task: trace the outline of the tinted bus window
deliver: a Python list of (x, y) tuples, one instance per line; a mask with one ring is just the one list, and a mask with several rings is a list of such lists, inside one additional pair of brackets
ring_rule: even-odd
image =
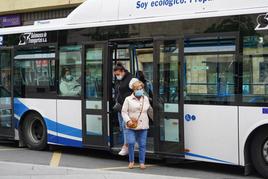
[(81, 46), (66, 46), (60, 48), (59, 59), (59, 65), (60, 63), (59, 70), (59, 77), (60, 81), (59, 88), (60, 96), (75, 97), (80, 96), (81, 94), (81, 66), (82, 62), (81, 53)]
[(45, 46), (43, 47), (31, 47), (19, 49), (15, 52), (14, 63), (14, 77), (15, 95), (22, 96), (22, 97), (26, 96), (31, 97), (44, 96), (39, 93), (43, 93), (47, 95), (47, 92), (56, 92), (55, 85), (55, 46)]
[(235, 61), (236, 63), (235, 54), (235, 38), (229, 37), (211, 37), (209, 38), (202, 38), (186, 39), (184, 51), (185, 51), (185, 70), (186, 68), (185, 82), (186, 88), (185, 99), (186, 101), (197, 102), (213, 103), (218, 102), (234, 102), (235, 86)]
[(243, 102), (254, 103), (268, 103), (268, 35), (263, 35), (261, 36), (247, 36), (243, 38)]

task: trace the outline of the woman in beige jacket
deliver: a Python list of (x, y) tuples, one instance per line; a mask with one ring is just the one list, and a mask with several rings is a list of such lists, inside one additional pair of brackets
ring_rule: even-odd
[[(149, 119), (147, 113), (147, 112), (150, 107), (150, 105), (148, 97), (144, 95), (144, 84), (140, 81), (136, 81), (132, 86), (133, 93), (125, 99), (122, 109), (122, 116), (126, 124), (126, 137), (128, 146), (129, 154), (129, 168), (132, 169), (134, 165), (134, 150), (135, 142), (137, 141), (139, 148), (139, 159), (140, 167), (141, 169), (145, 169), (145, 156), (146, 150), (147, 132), (149, 128)], [(128, 128), (134, 124), (133, 120), (137, 120), (137, 127), (133, 128)]]

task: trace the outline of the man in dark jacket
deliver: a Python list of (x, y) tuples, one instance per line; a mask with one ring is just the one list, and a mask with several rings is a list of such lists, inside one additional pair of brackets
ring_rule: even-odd
[[(129, 87), (129, 82), (131, 81), (132, 77), (132, 76), (125, 68), (121, 63), (119, 63), (115, 66), (114, 71), (114, 75), (116, 76), (115, 89), (115, 101), (121, 105), (119, 106), (123, 106), (124, 101), (127, 96), (131, 95), (132, 91)], [(121, 109), (119, 110), (117, 109), (118, 114), (118, 118), (120, 129), (123, 133), (124, 140), (124, 144), (119, 154), (123, 156), (128, 154), (128, 147), (126, 143), (126, 134), (124, 121), (121, 114)]]

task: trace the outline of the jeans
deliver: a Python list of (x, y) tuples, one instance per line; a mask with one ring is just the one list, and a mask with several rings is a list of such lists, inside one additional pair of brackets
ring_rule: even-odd
[(147, 138), (147, 134), (148, 130), (138, 130), (126, 129), (127, 139), (128, 148), (129, 152), (129, 162), (134, 162), (134, 152), (135, 142), (137, 141), (139, 148), (139, 162), (140, 164), (144, 164), (145, 162), (146, 144)]
[(126, 130), (125, 123), (121, 114), (121, 112), (118, 112), (118, 120), (120, 129), (120, 133), (121, 131), (123, 135), (123, 144), (126, 144)]

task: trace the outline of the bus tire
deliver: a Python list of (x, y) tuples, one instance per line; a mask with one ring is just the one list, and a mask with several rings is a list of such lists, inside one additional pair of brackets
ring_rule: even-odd
[(251, 156), (252, 162), (255, 168), (258, 172), (260, 174), (265, 178), (268, 178), (268, 135), (267, 128), (264, 128), (258, 131), (257, 132), (253, 138), (252, 142), (251, 143)]
[(30, 113), (32, 114), (27, 115), (24, 122), (23, 123), (23, 139), (28, 148), (34, 150), (44, 150), (47, 146), (47, 129), (44, 121), (42, 117), (39, 115), (35, 113)]

